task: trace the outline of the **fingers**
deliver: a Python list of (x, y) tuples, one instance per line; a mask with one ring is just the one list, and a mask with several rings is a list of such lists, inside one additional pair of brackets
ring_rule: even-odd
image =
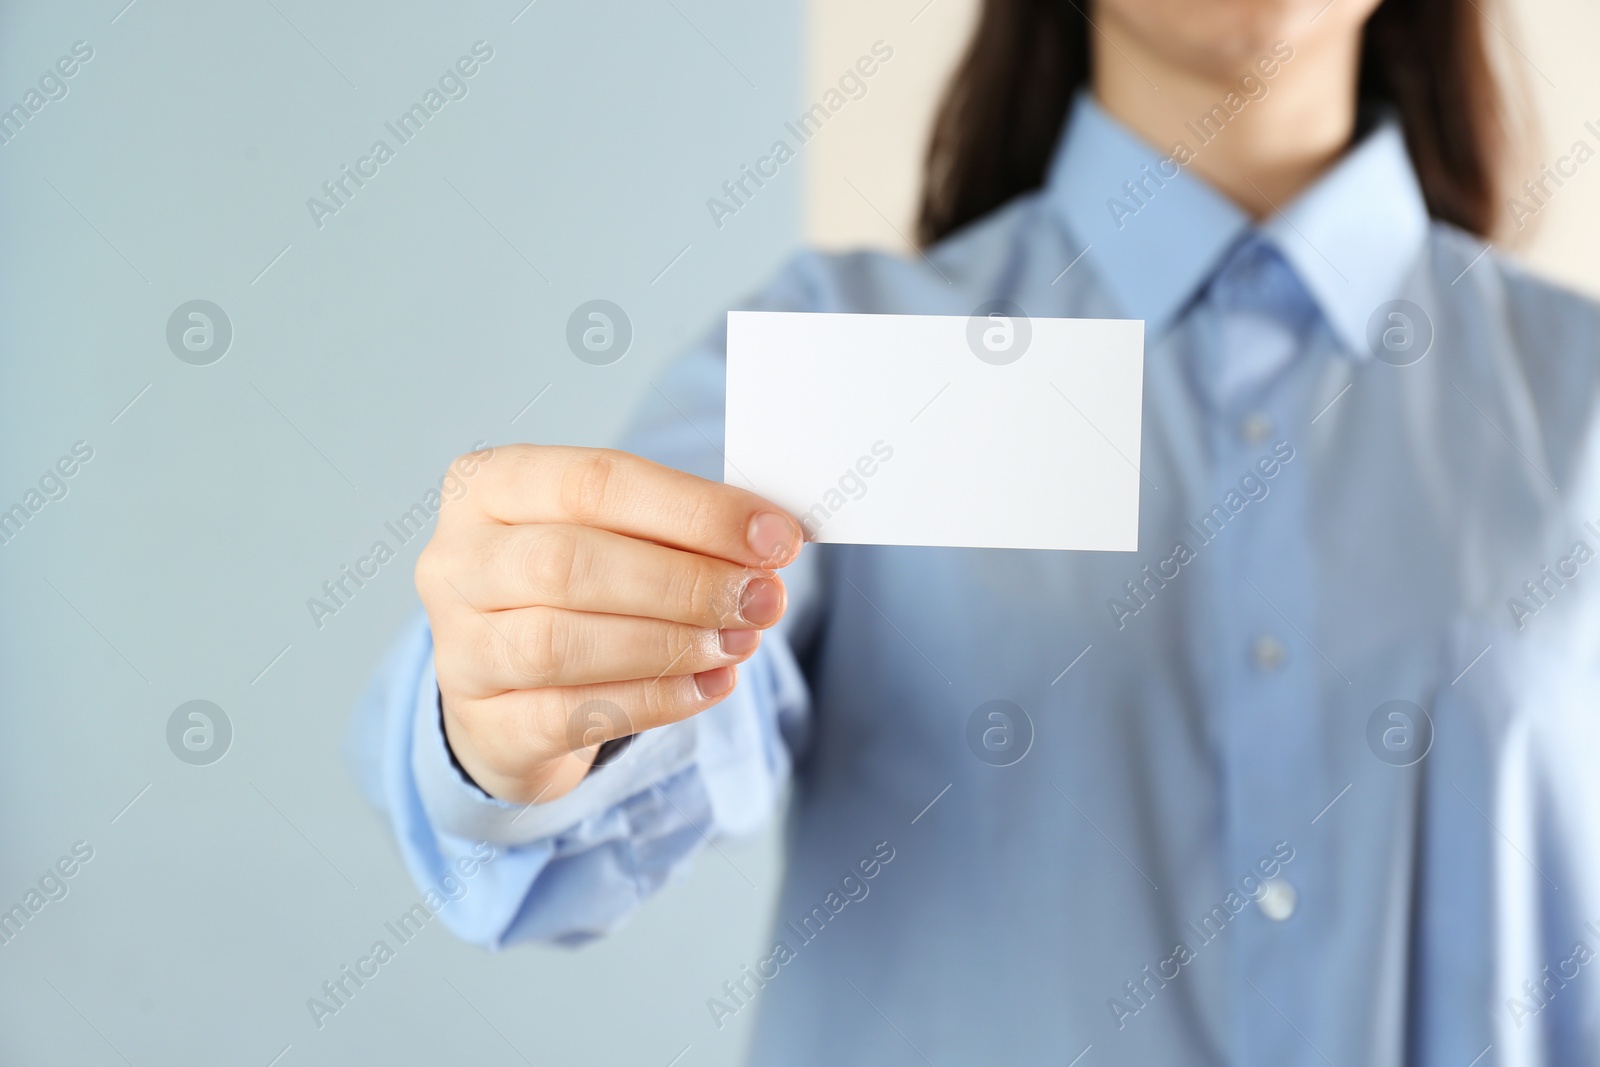
[(487, 488), (483, 506), (488, 517), (509, 525), (553, 523), (595, 527), (748, 566), (771, 569), (788, 565), (799, 552), (803, 536), (797, 523), (779, 508), (743, 489), (702, 479), (620, 451), (546, 446), (521, 446), (500, 451), (495, 466), (482, 469)]
[(722, 700), (734, 687), (738, 668), (786, 608), (786, 590), (772, 572), (794, 560), (802, 547), (801, 529), (784, 511), (744, 490), (684, 474), (618, 451), (522, 445), (496, 449), (496, 462), (477, 473), (472, 492), (452, 498), (416, 568), (417, 586), (429, 615), (448, 743), (472, 778), (497, 797), (555, 799), (578, 784), (598, 744), (690, 717)]
[(483, 699), (504, 691), (588, 685), (615, 680), (646, 680), (700, 673), (745, 661), (759, 645), (760, 632), (749, 629), (720, 630), (638, 617), (571, 611), (549, 607), (531, 607), (484, 614), (474, 625), (464, 620), (436, 638), (435, 656), (439, 677), (448, 678), (460, 696)]
[[(605, 531), (570, 525), (510, 526), (491, 524), (461, 531), (450, 582), (456, 596), (483, 612), (542, 605), (609, 614), (655, 618), (711, 629), (770, 626), (780, 618), (787, 603), (783, 583), (777, 577), (716, 558), (683, 551)], [(444, 575), (428, 575), (424, 581), (441, 581)]]
[[(446, 701), (447, 712), (472, 739), (473, 760), (495, 776), (515, 778), (523, 769), (540, 767), (606, 742), (685, 719), (717, 704), (732, 691), (737, 680), (737, 667), (722, 667), (696, 675), (679, 675), (656, 679), (506, 692), (488, 698)], [(479, 768), (468, 766), (476, 779)]]

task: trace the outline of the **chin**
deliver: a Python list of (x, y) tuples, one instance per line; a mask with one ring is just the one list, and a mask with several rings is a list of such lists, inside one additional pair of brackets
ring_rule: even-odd
[(1251, 64), (1279, 41), (1300, 42), (1312, 36), (1342, 32), (1365, 21), (1380, 0), (1261, 0), (1094, 0), (1094, 19), (1111, 21), (1146, 48), (1190, 68), (1225, 77)]

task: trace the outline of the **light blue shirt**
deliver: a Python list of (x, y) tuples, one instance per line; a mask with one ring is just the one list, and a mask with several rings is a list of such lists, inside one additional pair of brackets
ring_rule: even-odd
[[(613, 929), (717, 836), (748, 834), (773, 817), (792, 783), (786, 876), (773, 943), (731, 993), (708, 989), (708, 1014), (757, 1009), (757, 1064), (1054, 1064), (1188, 1064), (1452, 1067), (1600, 1062), (1600, 447), (1595, 440), (1600, 328), (1596, 305), (1531, 276), (1464, 232), (1430, 221), (1397, 125), (1381, 123), (1310, 189), (1260, 226), (1080, 97), (1045, 184), (917, 257), (802, 254), (749, 306), (797, 311), (958, 314), (1003, 297), (1035, 316), (1143, 318), (1147, 335), (1138, 552), (1086, 553), (810, 545), (786, 574), (793, 607), (721, 705), (688, 721), (640, 735), (622, 757), (555, 802), (522, 810), (487, 798), (454, 770), (443, 742), (428, 631), (419, 621), (396, 647), (359, 711), (351, 748), (420, 885), (432, 885), (481, 838), (504, 850), (445, 919), (474, 942), (581, 941)], [(712, 479), (721, 474), (723, 334), (720, 328), (662, 381), (628, 448)]]

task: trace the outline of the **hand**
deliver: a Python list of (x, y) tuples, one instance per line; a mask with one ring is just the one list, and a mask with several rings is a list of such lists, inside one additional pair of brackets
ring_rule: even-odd
[(695, 477), (616, 450), (519, 445), (494, 449), (492, 461), (478, 466), (464, 493), (442, 507), (434, 535), (417, 562), (416, 585), (430, 619), (446, 737), (459, 763), (485, 792), (513, 803), (551, 802), (583, 781), (602, 742), (690, 717), (718, 703), (734, 689), (738, 665), (757, 650), (761, 631), (779, 621), (787, 606), (785, 586), (773, 571), (795, 560), (803, 543), (800, 527), (783, 510), (744, 490)]

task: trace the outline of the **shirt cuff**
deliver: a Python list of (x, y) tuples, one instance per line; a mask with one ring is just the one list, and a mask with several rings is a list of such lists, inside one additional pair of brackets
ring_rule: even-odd
[(609, 763), (592, 771), (578, 786), (553, 802), (516, 806), (487, 795), (457, 768), (444, 734), (435, 666), (430, 654), (419, 679), (413, 721), (412, 770), (421, 802), (431, 824), (440, 832), (502, 846), (517, 846), (552, 838), (606, 812), (631, 797), (680, 772), (695, 762), (697, 724), (693, 718), (640, 733)]

